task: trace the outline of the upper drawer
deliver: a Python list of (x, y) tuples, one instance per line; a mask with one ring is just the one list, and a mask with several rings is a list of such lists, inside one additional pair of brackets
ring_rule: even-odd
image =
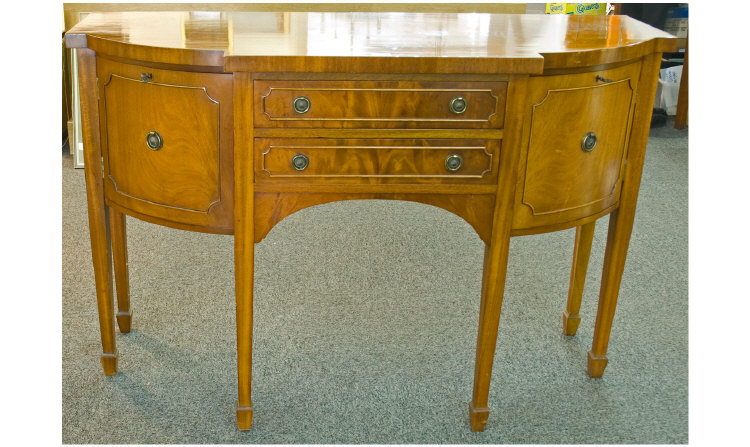
[(399, 81), (293, 81), (259, 80), (254, 82), (254, 118), (256, 127), (337, 128), (380, 128), (403, 129), (467, 128), (484, 129), (503, 127), (504, 113), (507, 86), (507, 82), (421, 82)]

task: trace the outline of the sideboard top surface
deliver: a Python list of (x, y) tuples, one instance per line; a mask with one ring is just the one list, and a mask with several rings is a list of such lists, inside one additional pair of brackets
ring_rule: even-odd
[(80, 48), (87, 47), (103, 54), (162, 63), (220, 67), (225, 71), (243, 71), (368, 72), (377, 71), (408, 72), (429, 70), (436, 73), (541, 73), (543, 69), (579, 67), (618, 62), (672, 49), (676, 43), (674, 36), (625, 16), (593, 16), (460, 13), (213, 12), (171, 12), (138, 12), (92, 13), (66, 34), (67, 46)]

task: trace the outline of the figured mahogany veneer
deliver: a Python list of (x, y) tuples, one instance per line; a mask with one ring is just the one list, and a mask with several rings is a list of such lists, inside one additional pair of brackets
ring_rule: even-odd
[[(517, 189), (518, 203), (514, 213), (514, 229), (518, 231), (535, 227), (556, 226), (594, 215), (615, 205), (618, 199), (626, 156), (629, 124), (633, 114), (640, 62), (613, 69), (574, 74), (531, 78), (527, 97), (532, 106), (528, 110), (528, 128), (524, 129), (524, 142), (528, 141), (521, 153), (521, 173)], [(596, 136), (596, 144), (590, 152), (582, 149), (582, 141), (590, 131)]]
[[(445, 140), (423, 139), (388, 140), (290, 139), (255, 139), (256, 183), (271, 182), (300, 183), (313, 181), (318, 184), (347, 183), (372, 184), (386, 183), (417, 184), (423, 183), (496, 185), (500, 140)], [(298, 153), (309, 157), (309, 166), (303, 170), (294, 169), (290, 160)], [(463, 161), (459, 169), (452, 171), (446, 168), (446, 158), (456, 155)]]
[[(231, 232), (233, 199), (232, 138), (232, 76), (228, 74), (208, 74), (156, 69), (152, 67), (119, 63), (98, 57), (99, 102), (106, 195), (108, 202), (125, 210), (130, 210), (171, 226), (192, 228), (203, 227), (203, 231), (224, 233)], [(163, 139), (163, 146), (155, 151), (147, 146), (146, 136), (151, 131), (158, 132)]]
[[(115, 319), (123, 334), (131, 330), (125, 215), (182, 229), (234, 234), (238, 394), (236, 410), (238, 428), (250, 429), (254, 410), (251, 397), (254, 247), (278, 221), (303, 208), (332, 201), (362, 199), (406, 200), (437, 206), (456, 214), (470, 223), (485, 244), (472, 398), (469, 404), (469, 425), (474, 432), (484, 430), (490, 414), (488, 400), (511, 236), (577, 227), (567, 306), (563, 314), (563, 333), (574, 335), (580, 322), (579, 311), (596, 219), (609, 214), (609, 228), (594, 334), (587, 366), (590, 377), (601, 377), (608, 362), (606, 353), (635, 212), (661, 52), (674, 49), (676, 38), (627, 17), (538, 15), (370, 13), (224, 13), (212, 15), (171, 12), (91, 14), (67, 34), (67, 45), (77, 47), (89, 221), (105, 375), (117, 374)], [(117, 286), (117, 312), (112, 287)]]
[[(255, 127), (371, 128), (464, 128), (481, 129), (502, 127), (504, 116), (506, 83), (373, 81), (255, 81)], [(311, 104), (309, 111), (301, 114), (293, 109), (293, 99), (301, 96), (308, 98)], [(450, 103), (455, 98), (461, 98), (467, 103), (466, 110), (460, 113), (451, 112)]]

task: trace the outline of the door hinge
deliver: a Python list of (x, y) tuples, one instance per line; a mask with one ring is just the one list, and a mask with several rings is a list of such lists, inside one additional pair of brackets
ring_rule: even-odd
[(100, 98), (99, 89), (99, 79), (97, 76), (96, 81), (96, 86), (97, 98), (97, 102)]
[(105, 158), (101, 157), (101, 168), (102, 178), (105, 178), (104, 169), (104, 159)]

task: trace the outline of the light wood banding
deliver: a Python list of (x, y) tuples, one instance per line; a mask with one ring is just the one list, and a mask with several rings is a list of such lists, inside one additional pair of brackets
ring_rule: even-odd
[[(478, 129), (501, 128), (503, 123), (505, 98), (507, 86), (506, 82), (433, 82), (387, 81), (255, 81), (255, 127), (279, 127), (290, 128), (303, 127), (326, 128), (471, 128)], [(310, 110), (305, 113), (297, 113), (292, 106), (294, 98), (301, 96), (308, 97), (311, 103)], [(458, 115), (450, 110), (450, 101), (459, 96), (467, 101), (466, 111)]]

